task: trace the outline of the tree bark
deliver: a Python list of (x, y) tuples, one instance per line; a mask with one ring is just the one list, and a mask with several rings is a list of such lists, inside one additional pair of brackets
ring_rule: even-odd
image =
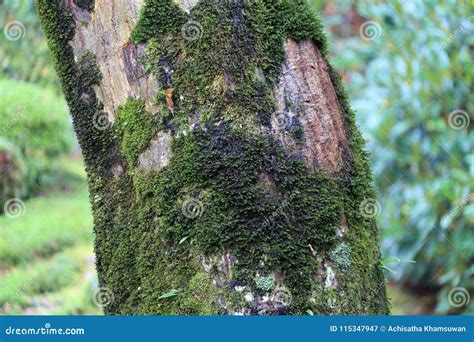
[(109, 298), (104, 305), (106, 314), (231, 314), (235, 315), (320, 314), (388, 314), (388, 307), (378, 245), (379, 234), (374, 220), (375, 198), (367, 155), (340, 79), (329, 63), (325, 36), (319, 20), (304, 1), (296, 0), (176, 0), (56, 1), (36, 0), (36, 5), (72, 115), (75, 129), (84, 154), (94, 218), (96, 264), (101, 288)]

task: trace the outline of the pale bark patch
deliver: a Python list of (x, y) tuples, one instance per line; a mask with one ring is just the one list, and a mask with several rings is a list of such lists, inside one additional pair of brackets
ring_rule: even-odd
[(154, 139), (152, 139), (150, 143), (150, 147), (144, 152), (140, 155), (138, 160), (139, 168), (145, 170), (153, 170), (158, 171), (164, 167), (168, 165), (171, 155), (171, 133), (159, 132)]
[[(272, 131), (283, 143), (290, 152), (300, 155), (305, 161), (309, 169), (313, 171), (323, 170), (333, 175), (343, 168), (343, 155), (347, 150), (348, 141), (343, 124), (344, 111), (338, 99), (330, 77), (328, 65), (314, 43), (310, 40), (299, 42), (287, 38), (284, 46), (285, 52), (285, 59), (279, 81), (274, 91), (277, 113), (285, 113), (287, 122), (278, 121), (276, 126), (272, 120)], [(304, 130), (303, 144), (297, 144), (290, 132), (295, 124), (296, 117)]]
[(196, 6), (199, 1), (200, 0), (173, 0), (174, 3), (182, 8), (185, 12), (189, 14), (194, 7)]
[(115, 176), (119, 176), (123, 175), (124, 171), (124, 169), (121, 163), (116, 163), (112, 165), (112, 172)]
[(144, 0), (128, 1), (129, 0), (96, 1), (93, 13), (78, 7), (73, 0), (62, 0), (62, 6), (71, 13), (76, 24), (75, 35), (71, 43), (76, 61), (80, 60), (81, 56), (88, 52), (94, 53), (96, 57), (96, 63), (102, 74), (102, 79), (99, 86), (95, 89), (97, 97), (102, 102), (111, 122), (116, 118), (118, 107), (125, 104), (129, 98), (142, 98), (151, 103), (158, 88), (158, 83), (152, 75), (145, 75), (143, 68), (139, 60), (144, 51), (144, 44), (135, 45), (131, 42), (130, 35), (138, 20), (141, 8), (144, 4)]
[(326, 267), (326, 272), (325, 287), (328, 288), (334, 288), (337, 286), (337, 282), (335, 273), (332, 268), (332, 267), (325, 265)]
[(341, 225), (337, 232), (338, 237), (343, 238), (348, 231), (349, 230), (349, 226), (345, 214), (341, 214)]

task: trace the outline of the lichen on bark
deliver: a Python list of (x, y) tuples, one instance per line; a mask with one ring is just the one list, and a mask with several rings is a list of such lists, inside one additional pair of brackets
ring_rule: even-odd
[[(115, 294), (115, 301), (104, 309), (109, 314), (304, 314), (309, 310), (317, 314), (387, 314), (388, 310), (378, 244), (378, 231), (373, 219), (362, 216), (358, 207), (363, 200), (374, 196), (369, 163), (340, 79), (327, 61), (327, 44), (320, 20), (314, 16), (305, 1), (278, 0), (228, 1), (201, 0), (184, 9), (174, 0), (146, 0), (126, 48), (144, 47), (140, 58), (141, 80), (156, 79), (158, 88), (138, 99), (133, 96), (113, 109), (114, 125), (103, 131), (94, 130), (93, 115), (103, 107), (104, 69), (95, 51), (83, 51), (83, 58), (75, 62), (73, 48), (69, 43), (74, 37), (75, 22), (68, 6), (37, 0), (36, 4), (75, 123), (75, 128), (85, 155), (94, 214), (97, 263), (101, 286), (107, 287)], [(275, 126), (275, 112), (287, 117), (291, 111), (290, 121)], [(163, 298), (172, 288), (177, 291), (175, 296)], [(97, 68), (83, 68), (95, 61)], [(154, 163), (154, 158), (162, 158), (163, 162)], [(86, 70), (97, 70), (89, 76)]]

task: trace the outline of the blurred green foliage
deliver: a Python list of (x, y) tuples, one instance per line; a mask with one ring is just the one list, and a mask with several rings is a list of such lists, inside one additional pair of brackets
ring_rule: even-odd
[(3, 202), (8, 199), (21, 197), (24, 193), (25, 188), (23, 182), (26, 172), (26, 168), (20, 151), (16, 146), (1, 136), (0, 137), (0, 200)]
[[(391, 266), (396, 274), (386, 273), (389, 277), (418, 293), (430, 293), (438, 296), (438, 312), (460, 312), (467, 307), (456, 308), (449, 304), (449, 291), (456, 287), (463, 287), (472, 293), (474, 289), (473, 273), (474, 247), (473, 239), (474, 215), (474, 137), (473, 124), (474, 104), (472, 97), (474, 78), (473, 56), (474, 52), (474, 3), (467, 1), (429, 2), (418, 0), (408, 2), (384, 1), (360, 2), (347, 1), (333, 1), (340, 12), (327, 19), (327, 24), (341, 27), (347, 19), (347, 12), (352, 11), (372, 22), (366, 32), (353, 29), (352, 35), (344, 37), (338, 31), (333, 39), (333, 60), (339, 69), (344, 71), (362, 130), (368, 141), (368, 148), (372, 154), (376, 184), (380, 194), (381, 211), (379, 225), (383, 231), (382, 253), (386, 256), (394, 256), (405, 261)], [(474, 313), (472, 306), (465, 313)]]
[[(93, 303), (93, 292), (98, 286), (94, 266), (94, 259), (92, 249), (92, 217), (90, 209), (84, 167), (81, 160), (68, 158), (63, 161), (55, 172), (56, 176), (55, 187), (49, 190), (46, 196), (33, 198), (25, 201), (25, 212), (22, 216), (12, 219), (4, 215), (0, 217), (1, 236), (0, 243), (0, 314), (100, 314), (102, 309)], [(70, 190), (64, 192), (64, 187)]]
[(15, 81), (0, 79), (0, 159), (1, 163), (0, 172), (2, 179), (0, 191), (2, 203), (12, 197), (27, 197), (39, 191), (39, 187), (52, 182), (51, 170), (57, 158), (72, 150), (73, 138), (65, 101), (54, 92), (36, 85)]
[[(94, 291), (98, 286), (92, 249), (92, 220), (83, 163), (67, 154), (73, 147), (73, 134), (65, 102), (60, 95), (58, 82), (42, 32), (31, 0), (0, 0), (0, 152), (0, 212), (6, 199), (16, 196), (24, 200), (25, 213), (14, 219), (0, 214), (1, 237), (0, 242), (0, 314), (102, 314), (102, 309), (93, 303)], [(42, 196), (25, 199), (34, 194)]]
[(34, 9), (32, 0), (0, 0), (0, 26), (2, 30), (0, 37), (0, 77), (24, 81), (52, 87), (59, 93), (59, 82), (56, 75), (45, 39), (43, 38), (38, 18)]

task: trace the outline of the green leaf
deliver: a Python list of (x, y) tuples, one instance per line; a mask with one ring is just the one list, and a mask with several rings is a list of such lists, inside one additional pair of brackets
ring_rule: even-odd
[(186, 241), (189, 237), (190, 236), (187, 236), (183, 238), (179, 241), (178, 245), (180, 245)]
[(379, 267), (381, 267), (381, 268), (390, 272), (394, 274), (396, 274), (396, 272), (388, 267), (383, 265)]
[(180, 290), (173, 289), (172, 290), (164, 294), (157, 299), (166, 299), (172, 297), (177, 296), (177, 295), (179, 291)]

